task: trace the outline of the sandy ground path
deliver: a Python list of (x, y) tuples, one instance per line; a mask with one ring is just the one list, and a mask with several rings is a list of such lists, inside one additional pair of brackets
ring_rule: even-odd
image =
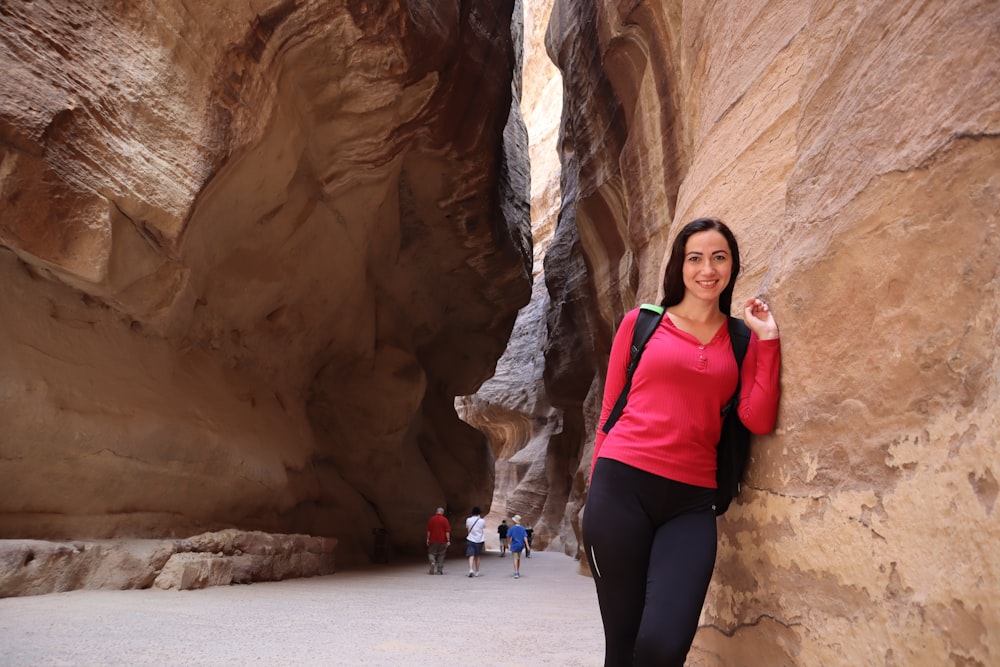
[(218, 587), (192, 591), (78, 591), (40, 596), (0, 599), (0, 665), (7, 667), (54, 665), (340, 665), (402, 666), (495, 665), (532, 667), (538, 665), (601, 666), (604, 640), (593, 580), (578, 573), (578, 563), (564, 554), (536, 552), (522, 562), (521, 579), (513, 580), (512, 559), (492, 551), (483, 556), (481, 577), (468, 579), (465, 559), (448, 559), (443, 576), (428, 575), (425, 563), (383, 565), (308, 579)]

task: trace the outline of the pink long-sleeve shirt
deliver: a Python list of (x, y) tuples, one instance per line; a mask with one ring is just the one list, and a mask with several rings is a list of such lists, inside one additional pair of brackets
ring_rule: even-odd
[[(738, 368), (731, 347), (728, 328), (724, 323), (710, 342), (704, 345), (694, 336), (677, 328), (666, 313), (648, 342), (634, 375), (626, 407), (608, 435), (601, 430), (624, 385), (630, 345), (638, 314), (637, 308), (627, 314), (618, 329), (612, 347), (591, 470), (599, 457), (613, 459), (653, 474), (684, 483), (707, 488), (716, 488), (717, 445), (722, 427), (721, 410), (736, 389)], [(740, 399), (737, 415), (752, 433), (765, 434), (773, 431), (779, 402), (780, 339), (760, 340), (752, 334), (742, 368)]]

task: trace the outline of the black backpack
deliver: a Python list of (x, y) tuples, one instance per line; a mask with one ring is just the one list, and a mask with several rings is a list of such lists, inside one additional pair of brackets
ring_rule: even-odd
[[(739, 402), (740, 384), (738, 379), (737, 390), (721, 411), (723, 421), (721, 435), (717, 448), (717, 470), (716, 515), (725, 514), (732, 500), (739, 493), (749, 456), (750, 432), (739, 419), (736, 408)], [(662, 319), (664, 307), (643, 303), (639, 311), (630, 348), (630, 356), (626, 371), (626, 379), (622, 390), (602, 429), (608, 434), (624, 409), (634, 373), (646, 344)], [(735, 359), (740, 370), (749, 344), (750, 332), (743, 320), (727, 316), (730, 336)]]

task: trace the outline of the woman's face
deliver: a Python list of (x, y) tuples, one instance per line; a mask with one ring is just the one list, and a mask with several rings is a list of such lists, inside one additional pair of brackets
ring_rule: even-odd
[(732, 256), (727, 240), (721, 233), (715, 230), (706, 230), (692, 235), (686, 242), (683, 266), (683, 280), (687, 294), (701, 300), (718, 302), (721, 294), (729, 283), (732, 270)]

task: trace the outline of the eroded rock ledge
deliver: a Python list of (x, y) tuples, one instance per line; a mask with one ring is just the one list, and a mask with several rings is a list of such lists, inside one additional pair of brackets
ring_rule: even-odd
[(177, 540), (142, 539), (57, 542), (37, 540), (0, 540), (0, 597), (35, 595), (81, 589), (120, 590), (150, 588), (189, 590), (214, 585), (239, 584), (332, 574), (335, 570), (336, 539), (297, 534), (272, 534), (232, 530), (223, 530)]

